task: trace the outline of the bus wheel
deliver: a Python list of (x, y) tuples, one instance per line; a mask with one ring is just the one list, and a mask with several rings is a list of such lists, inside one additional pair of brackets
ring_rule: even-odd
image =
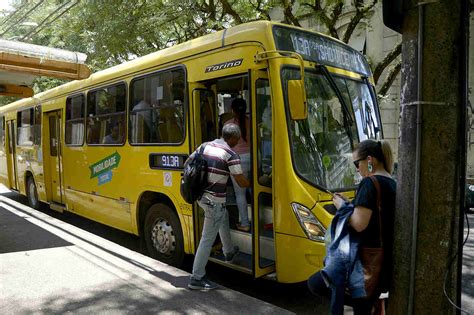
[(39, 209), (40, 202), (39, 202), (37, 190), (36, 185), (32, 176), (29, 176), (27, 180), (27, 187), (26, 191), (29, 205), (30, 207), (35, 209)]
[(182, 265), (184, 257), (184, 243), (182, 230), (179, 219), (175, 212), (169, 207), (163, 204), (155, 204), (148, 210), (145, 221), (144, 233), (147, 250), (150, 256), (163, 262), (176, 267), (180, 267)]

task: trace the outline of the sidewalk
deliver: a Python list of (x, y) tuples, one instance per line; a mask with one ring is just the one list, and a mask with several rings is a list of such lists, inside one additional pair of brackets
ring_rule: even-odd
[(47, 314), (68, 312), (94, 314), (102, 313), (113, 314), (135, 313), (146, 314), (150, 313), (191, 314), (199, 313), (212, 314), (255, 314), (259, 313), (290, 314), (290, 312), (254, 298), (223, 287), (208, 292), (192, 291), (187, 288), (189, 274), (183, 271), (164, 264), (37, 211), (17, 202), (0, 195), (0, 314)]

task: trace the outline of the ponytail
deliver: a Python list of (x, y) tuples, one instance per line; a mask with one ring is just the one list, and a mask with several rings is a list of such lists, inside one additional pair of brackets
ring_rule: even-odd
[(391, 147), (388, 142), (388, 141), (383, 140), (378, 143), (381, 143), (381, 148), (383, 156), (383, 161), (385, 170), (390, 174), (392, 174), (393, 170), (394, 163), (393, 162), (393, 156), (392, 152)]

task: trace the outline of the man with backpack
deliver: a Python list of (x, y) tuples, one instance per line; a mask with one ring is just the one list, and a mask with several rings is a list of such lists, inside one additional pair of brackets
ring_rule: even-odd
[(203, 144), (194, 151), (185, 163), (185, 168), (199, 154), (207, 163), (207, 185), (204, 187), (202, 196), (198, 201), (199, 206), (204, 209), (205, 218), (200, 242), (195, 256), (192, 273), (188, 287), (189, 289), (198, 290), (209, 290), (217, 288), (217, 285), (206, 278), (205, 268), (214, 242), (219, 232), (223, 247), (225, 261), (232, 261), (239, 251), (238, 246), (233, 246), (230, 233), (228, 213), (225, 206), (226, 198), (226, 188), (229, 175), (232, 175), (240, 187), (250, 187), (250, 182), (243, 174), (239, 155), (231, 149), (238, 143), (241, 135), (238, 125), (234, 124), (228, 124), (223, 127), (222, 134), (222, 138)]

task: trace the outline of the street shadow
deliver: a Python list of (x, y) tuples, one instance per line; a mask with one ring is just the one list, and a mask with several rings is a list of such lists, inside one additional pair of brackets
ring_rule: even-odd
[[(106, 239), (139, 253), (146, 254), (139, 241), (139, 237), (88, 219), (70, 212), (65, 212), (61, 213), (50, 209), (48, 204), (44, 203), (40, 203), (40, 207), (37, 211), (69, 224)], [(0, 193), (0, 195), (27, 206), (28, 202), (27, 197), (13, 191), (7, 191), (9, 192)], [(17, 210), (21, 211), (20, 209), (16, 208)], [(14, 207), (16, 206), (10, 204)]]
[[(45, 299), (30, 301), (26, 304), (21, 301), (15, 301), (18, 306), (15, 311), (22, 314), (32, 314), (40, 310), (42, 314), (63, 314), (67, 313), (78, 314), (159, 314), (163, 313), (176, 314), (243, 314), (290, 313), (282, 309), (279, 309), (271, 305), (237, 293), (219, 289), (207, 292), (193, 291), (185, 289), (171, 289), (161, 286), (151, 286), (148, 282), (137, 279), (130, 279), (128, 283), (105, 283), (99, 288), (92, 288), (79, 292), (65, 292), (61, 294), (53, 294)], [(4, 306), (3, 311), (9, 311)]]
[(0, 254), (7, 253), (24, 251), (60, 247), (74, 245), (32, 223), (25, 219), (26, 215), (16, 215), (0, 206)]

